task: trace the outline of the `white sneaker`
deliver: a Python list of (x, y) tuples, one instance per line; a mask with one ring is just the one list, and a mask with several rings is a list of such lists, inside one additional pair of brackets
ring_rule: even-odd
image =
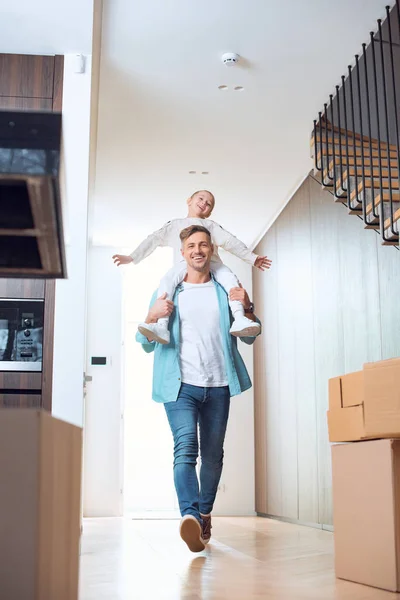
[(143, 335), (148, 338), (149, 341), (154, 341), (164, 345), (170, 343), (170, 333), (168, 329), (165, 325), (157, 323), (140, 323), (138, 326), (138, 331)]
[(202, 537), (202, 527), (199, 522), (194, 516), (190, 515), (185, 515), (182, 519), (180, 525), (180, 535), (183, 540), (187, 545), (192, 552), (200, 552), (205, 549), (205, 545), (204, 541)]
[(260, 325), (256, 322), (253, 321), (242, 315), (240, 315), (235, 318), (230, 330), (231, 335), (238, 337), (253, 337), (257, 336), (260, 332)]

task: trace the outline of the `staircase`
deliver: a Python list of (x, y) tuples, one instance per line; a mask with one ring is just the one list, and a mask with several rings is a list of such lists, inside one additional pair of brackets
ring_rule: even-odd
[(400, 226), (400, 202), (398, 156), (396, 146), (370, 138), (362, 138), (353, 132), (340, 130), (327, 120), (322, 119), (316, 126), (311, 138), (311, 154), (314, 159), (314, 176), (323, 186), (334, 195), (335, 201), (345, 204), (350, 214), (362, 217), (367, 229), (383, 230), (382, 242), (386, 245), (398, 245)]
[(384, 245), (398, 246), (400, 227), (400, 187), (399, 183), (400, 163), (400, 128), (399, 124), (400, 74), (400, 0), (396, 0), (394, 8), (386, 7), (386, 21), (378, 20), (378, 31), (370, 33), (370, 45), (364, 44), (362, 55), (355, 55), (355, 65), (348, 67), (348, 76), (342, 76), (341, 86), (336, 85), (336, 95), (332, 94), (315, 121), (310, 143), (312, 156), (314, 160), (314, 176), (336, 201), (345, 205), (350, 215), (355, 215), (362, 219), (366, 229), (375, 229), (380, 235)]

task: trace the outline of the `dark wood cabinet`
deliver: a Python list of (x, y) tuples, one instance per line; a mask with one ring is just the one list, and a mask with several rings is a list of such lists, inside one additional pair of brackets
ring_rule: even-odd
[(43, 343), (43, 359), (42, 382), (42, 407), (50, 412), (52, 408), (52, 391), (53, 369), (54, 326), (55, 302), (55, 280), (47, 280), (45, 284), (44, 320)]
[(4, 109), (31, 110), (40, 110), (53, 111), (53, 106), (52, 99), (30, 98), (6, 97), (0, 97), (0, 109)]
[(18, 372), (4, 372), (0, 371), (0, 390), (7, 391), (22, 390), (30, 390), (40, 392), (42, 385), (42, 374), (38, 372), (26, 372), (22, 373)]
[[(55, 281), (39, 279), (0, 279), (0, 298), (44, 298), (43, 364), (42, 373), (0, 372), (0, 407), (21, 407), (44, 408), (51, 412), (53, 359), (54, 320), (55, 298)], [(44, 110), (61, 112), (62, 106), (63, 74), (64, 56), (47, 56), (0, 54), (0, 109), (35, 110)]]
[(0, 96), (24, 98), (46, 98), (52, 100), (54, 95), (54, 80), (55, 60), (54, 56), (21, 55), (15, 54), (0, 54)]
[(0, 409), (13, 407), (26, 408), (40, 408), (42, 404), (42, 373), (0, 372)]
[(35, 279), (16, 279), (0, 278), (0, 298), (45, 298), (45, 280)]
[(40, 394), (24, 393), (5, 393), (0, 390), (0, 408), (42, 408), (42, 398)]

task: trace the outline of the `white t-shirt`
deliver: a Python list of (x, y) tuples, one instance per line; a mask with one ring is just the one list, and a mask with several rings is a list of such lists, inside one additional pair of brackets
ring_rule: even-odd
[(183, 289), (178, 296), (178, 302), (180, 321), (180, 356), (181, 382), (202, 387), (222, 387), (228, 385), (223, 350), (220, 323), (220, 312), (215, 284), (211, 281), (203, 284), (192, 284), (183, 282)]

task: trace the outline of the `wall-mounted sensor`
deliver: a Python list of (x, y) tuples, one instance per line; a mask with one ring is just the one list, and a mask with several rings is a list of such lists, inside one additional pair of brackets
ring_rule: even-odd
[(227, 53), (223, 54), (222, 58), (222, 62), (227, 66), (232, 66), (238, 64), (240, 57), (238, 54), (229, 52), (231, 53)]
[(73, 59), (74, 65), (74, 73), (78, 74), (82, 74), (85, 73), (86, 62), (85, 57), (84, 55), (80, 54), (76, 54)]

